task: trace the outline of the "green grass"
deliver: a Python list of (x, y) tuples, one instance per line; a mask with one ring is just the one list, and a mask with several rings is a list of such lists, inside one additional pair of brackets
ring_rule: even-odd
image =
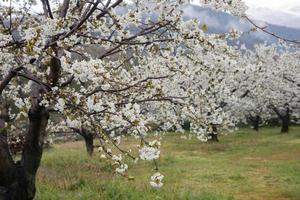
[[(113, 173), (113, 167), (96, 153), (91, 159), (87, 156), (82, 142), (70, 143), (57, 145), (45, 152), (37, 179), (37, 200), (54, 200), (58, 199), (83, 200), (105, 199), (112, 200), (164, 200), (168, 199), (197, 200), (283, 200), (289, 199), (300, 200), (300, 127), (294, 127), (289, 134), (280, 134), (278, 128), (266, 128), (257, 133), (249, 129), (244, 129), (220, 138), (220, 142), (216, 144), (204, 144), (195, 139), (189, 140), (180, 139), (180, 135), (175, 133), (163, 135), (161, 157), (158, 163), (161, 173), (165, 175), (164, 186), (158, 190), (150, 187), (149, 178), (154, 172), (154, 163), (140, 161), (136, 164), (128, 160), (130, 168), (128, 172), (130, 176), (134, 176), (134, 180), (129, 180)], [(129, 148), (139, 144), (128, 138), (124, 143), (125, 148)]]

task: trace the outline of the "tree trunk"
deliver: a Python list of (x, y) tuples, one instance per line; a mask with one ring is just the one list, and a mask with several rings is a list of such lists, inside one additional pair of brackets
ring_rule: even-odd
[(218, 135), (219, 134), (212, 133), (208, 135), (210, 138), (208, 141), (211, 142), (219, 142)]
[[(34, 198), (36, 190), (35, 185), (36, 173), (40, 163), (43, 151), (43, 143), (46, 133), (46, 128), (48, 121), (48, 113), (45, 109), (40, 107), (36, 110), (30, 110), (29, 115), (30, 124), (25, 143), (23, 151), (22, 159), (15, 163), (11, 158), (8, 148), (7, 141), (1, 140), (3, 142), (0, 148), (1, 154), (6, 156), (1, 158), (1, 168), (0, 172), (1, 178), (0, 186), (2, 193), (2, 195), (0, 191), (0, 199), (7, 200), (30, 200)], [(3, 159), (9, 161), (9, 166), (7, 163), (3, 166), (2, 161)], [(1, 139), (6, 139), (3, 134)]]
[(288, 133), (290, 124), (290, 111), (288, 107), (285, 114), (285, 115), (281, 117), (282, 125), (281, 129), (281, 133)]
[(283, 120), (285, 121), (282, 121), (281, 133), (288, 133), (289, 129), (289, 122), (287, 120)]
[[(0, 200), (18, 199), (13, 196), (17, 194), (12, 193), (12, 190), (16, 191), (16, 188), (18, 188), (18, 182), (16, 181), (17, 177), (17, 167), (10, 153), (7, 138), (7, 130), (5, 126), (5, 124), (7, 121), (8, 110), (6, 106), (6, 103), (2, 97), (1, 95), (0, 98), (0, 109), (1, 113), (0, 118), (0, 129), (1, 127), (0, 134)], [(17, 192), (21, 194), (23, 193), (21, 192)]]
[(88, 136), (84, 137), (85, 141), (86, 149), (89, 156), (92, 156), (94, 149), (94, 145), (93, 143), (94, 139), (92, 134), (88, 134), (86, 135)]
[(258, 132), (259, 130), (260, 116), (256, 115), (253, 119), (253, 129)]
[(36, 175), (41, 159), (43, 151), (43, 144), (46, 133), (46, 128), (48, 123), (49, 113), (44, 107), (39, 105), (41, 95), (40, 87), (34, 87), (33, 92), (32, 105), (28, 113), (29, 121), (29, 126), (28, 131), (25, 137), (25, 142), (22, 155), (21, 160), (15, 162), (12, 157), (9, 148), (7, 138), (7, 131), (5, 125), (5, 121), (8, 111), (4, 108), (5, 100), (0, 96), (1, 113), (0, 118), (0, 126), (1, 130), (0, 139), (0, 200), (30, 200), (34, 198), (36, 192), (35, 183)]
[[(17, 169), (9, 151), (9, 149), (7, 141), (7, 134), (6, 130), (4, 130), (2, 125), (2, 129), (0, 135), (0, 187), (0, 200), (18, 199), (13, 197), (15, 195), (12, 191), (12, 190), (16, 191), (16, 189), (18, 186), (18, 182), (16, 181), (17, 177)], [(23, 193), (19, 192), (17, 192), (21, 194)]]
[(278, 109), (274, 106), (272, 106), (272, 108), (277, 115), (280, 120), (282, 124), (281, 125), (281, 133), (288, 133), (290, 124), (290, 107), (289, 109), (288, 105), (284, 105), (286, 106), (286, 110), (284, 114), (280, 113)]
[(30, 110), (29, 115), (30, 124), (28, 133), (25, 140), (24, 148), (21, 163), (24, 169), (25, 173), (25, 181), (27, 188), (28, 199), (33, 199), (35, 195), (35, 178), (42, 156), (43, 150), (44, 140), (46, 136), (46, 128), (48, 123), (49, 115), (45, 108), (39, 106), (36, 108)]
[(93, 156), (92, 155), (94, 151), (94, 145), (93, 140), (94, 142), (94, 136), (92, 132), (84, 128), (79, 129), (77, 128), (72, 128), (72, 130), (73, 130), (84, 138), (85, 142), (86, 149), (89, 156)]
[(211, 133), (207, 135), (211, 138), (207, 141), (212, 142), (219, 142), (218, 136), (217, 127), (216, 125), (212, 125), (212, 133)]

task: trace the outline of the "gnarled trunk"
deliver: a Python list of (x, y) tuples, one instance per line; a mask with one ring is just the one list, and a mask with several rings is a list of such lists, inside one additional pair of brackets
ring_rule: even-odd
[(30, 124), (28, 133), (25, 141), (21, 164), (24, 169), (25, 175), (25, 181), (27, 188), (27, 195), (29, 199), (33, 199), (35, 192), (35, 178), (42, 156), (43, 150), (44, 140), (46, 136), (46, 128), (48, 123), (49, 115), (45, 108), (38, 106), (37, 110), (31, 109), (29, 115)]
[[(32, 105), (30, 110), (28, 114), (29, 120), (29, 127), (25, 137), (25, 142), (22, 155), (21, 160), (15, 162), (12, 157), (11, 153), (9, 149), (7, 138), (7, 131), (5, 127), (5, 121), (7, 114), (7, 109), (3, 106), (5, 103), (4, 99), (0, 96), (1, 107), (0, 124), (1, 131), (0, 138), (0, 200), (30, 200), (34, 198), (36, 192), (35, 183), (36, 175), (41, 159), (43, 151), (43, 145), (44, 139), (46, 135), (46, 129), (48, 122), (49, 114), (47, 110), (43, 107), (39, 105), (39, 100), (36, 98), (32, 100)], [(37, 89), (35, 92), (39, 92)]]
[(287, 104), (284, 114), (280, 113), (278, 109), (274, 106), (272, 106), (272, 107), (274, 111), (277, 115), (281, 122), (281, 133), (288, 133), (290, 124), (290, 120), (291, 116), (290, 109)]

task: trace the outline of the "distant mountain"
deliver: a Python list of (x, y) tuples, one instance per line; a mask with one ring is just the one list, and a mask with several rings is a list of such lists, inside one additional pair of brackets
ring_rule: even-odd
[[(201, 24), (206, 24), (208, 27), (208, 33), (224, 33), (229, 31), (233, 28), (242, 31), (249, 31), (252, 27), (250, 23), (246, 21), (241, 21), (240, 18), (233, 16), (228, 13), (211, 9), (207, 7), (202, 7), (195, 5), (189, 4), (184, 8), (185, 18), (186, 20), (194, 18), (197, 18)], [(258, 31), (242, 36), (239, 40), (239, 45), (245, 44), (247, 48), (252, 48), (254, 44), (266, 42), (270, 44), (279, 41), (277, 39), (267, 34), (260, 31)], [(292, 28), (270, 24), (262, 22), (257, 22), (258, 25), (267, 26), (267, 30), (283, 37), (294, 40), (300, 40), (300, 29)], [(230, 45), (234, 45), (237, 41), (229, 41)]]
[[(247, 32), (253, 27), (248, 21), (243, 21), (238, 17), (233, 16), (227, 12), (219, 11), (206, 7), (189, 4), (184, 7), (184, 19), (187, 20), (197, 18), (201, 24), (201, 25), (206, 24), (208, 28), (208, 33), (228, 33), (231, 29), (235, 29), (243, 32)], [(238, 41), (227, 41), (231, 45), (235, 45), (240, 46), (244, 43), (247, 48), (253, 48), (254, 44), (261, 43), (266, 43), (270, 44), (275, 43), (278, 41), (276, 38), (261, 31), (257, 31), (255, 32), (251, 32), (242, 36)], [(270, 24), (260, 21), (256, 21), (257, 24), (264, 27), (267, 26), (267, 30), (285, 38), (293, 40), (300, 40), (300, 29)], [(128, 10), (135, 9), (133, 5), (126, 7), (120, 7), (116, 9), (116, 13), (121, 14), (119, 15), (125, 14)], [(153, 13), (145, 13), (145, 17), (149, 17), (154, 21), (156, 21), (158, 16)], [(138, 30), (136, 30), (131, 26), (130, 30), (134, 32)], [(151, 4), (148, 5), (151, 6)]]

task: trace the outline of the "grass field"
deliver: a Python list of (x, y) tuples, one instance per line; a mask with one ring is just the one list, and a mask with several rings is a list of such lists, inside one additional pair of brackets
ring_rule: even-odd
[[(178, 134), (166, 134), (163, 139), (161, 157), (158, 162), (161, 173), (165, 175), (164, 186), (160, 189), (153, 189), (149, 184), (149, 178), (153, 173), (154, 163), (139, 161), (136, 165), (129, 161), (129, 175), (134, 176), (135, 180), (128, 180), (113, 173), (112, 167), (96, 153), (91, 159), (87, 156), (82, 142), (69, 143), (57, 145), (45, 152), (37, 179), (37, 200), (54, 200), (58, 199), (69, 200), (87, 199), (92, 200), (104, 199), (125, 200), (163, 200), (167, 199), (200, 200), (284, 200), (291, 199), (300, 200), (300, 128), (293, 127), (289, 134), (283, 135), (279, 133), (279, 128), (266, 128), (257, 133), (248, 129), (243, 129), (232, 134), (221, 137), (219, 144), (204, 144), (195, 139), (189, 140), (182, 140)], [(136, 144), (129, 138), (125, 143), (128, 148)]]

